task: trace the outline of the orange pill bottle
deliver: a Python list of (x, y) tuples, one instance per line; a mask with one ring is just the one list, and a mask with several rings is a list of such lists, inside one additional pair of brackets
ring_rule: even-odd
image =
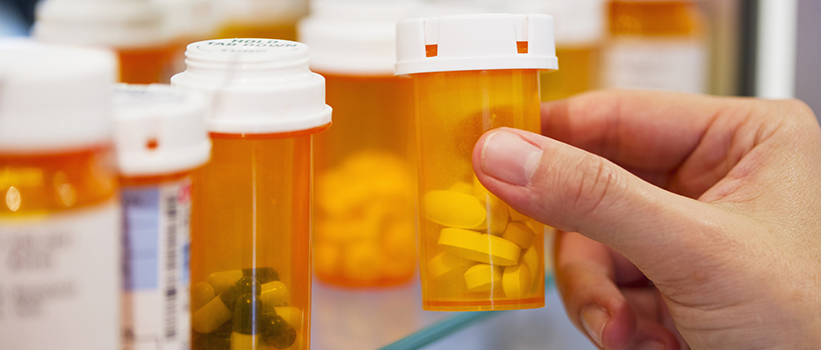
[(4, 88), (0, 92), (0, 337), (3, 349), (53, 350), (114, 349), (119, 348), (120, 242), (120, 211), (112, 144), (110, 86), (116, 77), (116, 58), (108, 51), (48, 46), (27, 42), (0, 40), (0, 79)]
[(117, 54), (120, 66), (119, 81), (132, 84), (167, 83), (174, 72), (172, 62), (175, 46), (165, 31), (163, 12), (153, 1), (144, 0), (79, 1), (75, 0), (43, 0), (37, 7), (33, 35), (37, 40), (49, 43), (100, 47), (114, 50)]
[(292, 40), (296, 40), (296, 26), (299, 19), (308, 14), (308, 0), (222, 0), (220, 5), (224, 15), (218, 34), (220, 38), (262, 38)]
[(300, 41), (311, 47), (311, 69), (326, 78), (326, 102), (334, 108), (334, 126), (316, 137), (315, 168), (316, 174), (314, 243), (315, 271), (321, 281), (344, 287), (384, 287), (408, 282), (416, 271), (415, 227), (415, 188), (413, 154), (414, 133), (411, 79), (392, 75), (395, 62), (395, 28), (398, 20), (413, 16), (421, 5), (414, 1), (381, 2), (324, 0), (312, 3), (312, 15), (301, 22), (299, 28)]
[(608, 87), (615, 87), (671, 90), (694, 93), (705, 93), (708, 87), (708, 44), (702, 15), (695, 0), (610, 0), (608, 8), (608, 26), (609, 38), (603, 57), (603, 86)]
[(119, 84), (114, 89), (115, 143), (120, 176), (124, 234), (122, 264), (124, 273), (121, 329), (123, 337), (123, 349), (140, 349), (148, 347), (179, 350), (190, 350), (189, 271), (190, 221), (192, 177), (193, 171), (208, 161), (210, 154), (210, 143), (205, 126), (205, 102), (200, 95), (163, 85), (131, 85)]
[(308, 349), (310, 337), (311, 253), (310, 244), (313, 135), (330, 127), (331, 108), (324, 104), (324, 79), (308, 69), (308, 46), (296, 42), (267, 39), (222, 39), (193, 43), (187, 47), (187, 70), (173, 77), (172, 84), (185, 89), (204, 93), (208, 104), (207, 126), (212, 142), (212, 160), (194, 176), (192, 219), (191, 265), (192, 349), (197, 350), (225, 347), (244, 349), (257, 345), (262, 348)]
[(486, 190), (475, 177), (471, 160), (475, 143), (486, 130), (505, 126), (540, 132), (538, 70), (558, 68), (554, 45), (552, 17), (545, 15), (481, 14), (405, 20), (397, 25), (397, 74), (409, 74), (413, 80), (414, 107), (417, 129), (417, 161), (419, 201), (419, 238), (423, 309), (435, 311), (468, 311), (536, 308), (544, 305), (544, 272), (543, 225), (518, 213)]

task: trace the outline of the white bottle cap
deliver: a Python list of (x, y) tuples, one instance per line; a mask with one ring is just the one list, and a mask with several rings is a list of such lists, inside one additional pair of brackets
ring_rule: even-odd
[(213, 36), (216, 32), (218, 24), (221, 19), (218, 15), (219, 11), (215, 4), (215, 0), (154, 0), (164, 14), (165, 32), (173, 40), (196, 38), (204, 39)]
[(4, 153), (39, 153), (91, 147), (111, 143), (111, 96), (110, 87), (117, 75), (116, 57), (110, 52), (102, 50), (51, 46), (20, 39), (2, 39), (0, 43), (0, 150)]
[(222, 133), (247, 133), (256, 134), (290, 132), (310, 129), (326, 125), (331, 122), (331, 108), (325, 104), (325, 78), (309, 70), (309, 54), (307, 45), (297, 42), (269, 39), (221, 39), (197, 42), (188, 45), (186, 53), (187, 70), (171, 78), (172, 85), (204, 93), (209, 104), (208, 121), (208, 131)]
[[(431, 72), (506, 69), (558, 69), (553, 32), (553, 21), (550, 16), (539, 14), (520, 15), (506, 14), (474, 14), (411, 19), (400, 22), (397, 27), (397, 62), (395, 71), (396, 75)], [(427, 57), (426, 50), (427, 45), (436, 45), (438, 53), (435, 57)], [(527, 42), (527, 53), (518, 53), (517, 42)]]
[(175, 173), (193, 169), (206, 163), (210, 157), (211, 144), (205, 125), (205, 99), (199, 94), (160, 84), (144, 85), (136, 85), (116, 84), (113, 90), (114, 120), (114, 137), (120, 173), (127, 176), (149, 176)]
[(314, 0), (311, 5), (311, 15), (300, 22), (298, 28), (299, 40), (311, 47), (311, 69), (320, 72), (347, 75), (392, 76), (396, 61), (396, 25), (399, 20), (419, 16), (423, 4), (418, 0), (396, 0), (392, 1), (366, 0), (349, 1), (335, 0)]
[(224, 21), (234, 24), (247, 25), (263, 25), (271, 27), (292, 24), (296, 22), (308, 13), (308, 0), (219, 0), (224, 11)]
[(33, 36), (40, 41), (63, 44), (110, 47), (119, 49), (128, 48), (154, 47), (166, 45), (169, 38), (165, 33), (162, 13), (156, 5), (147, 0), (46, 0), (37, 5), (36, 20), (33, 30)]
[(552, 15), (555, 22), (555, 38), (558, 46), (572, 46), (592, 44), (596, 44), (602, 41), (605, 35), (606, 11), (606, 4), (604, 0), (519, 0), (515, 1), (507, 0), (493, 0), (502, 4), (499, 10), (514, 13), (540, 13)]

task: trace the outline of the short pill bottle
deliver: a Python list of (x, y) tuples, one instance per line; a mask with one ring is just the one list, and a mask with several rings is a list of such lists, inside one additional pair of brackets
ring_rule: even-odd
[(308, 14), (309, 7), (308, 0), (219, 0), (223, 18), (219, 31), (218, 38), (262, 38), (292, 40), (296, 40), (296, 27), (299, 20)]
[(186, 51), (188, 69), (172, 78), (172, 85), (205, 94), (208, 105), (207, 126), (212, 143), (212, 158), (194, 177), (192, 217), (191, 270), (192, 350), (220, 348), (242, 349), (269, 348), (308, 349), (310, 336), (311, 255), (310, 242), (312, 176), (312, 137), (330, 126), (331, 112), (324, 99), (324, 79), (309, 70), (308, 47), (302, 43), (270, 39), (221, 39), (191, 43)]
[(610, 0), (607, 8), (608, 26), (608, 41), (603, 53), (602, 86), (609, 87), (671, 90), (692, 93), (707, 93), (709, 74), (709, 46), (703, 15), (696, 0)]
[(475, 143), (485, 131), (501, 126), (540, 132), (538, 75), (540, 70), (558, 68), (555, 53), (552, 17), (544, 15), (479, 14), (406, 20), (397, 25), (397, 57), (396, 74), (409, 74), (413, 80), (414, 107), (417, 129), (417, 169), (418, 173), (420, 249), (423, 309), (435, 311), (467, 311), (520, 309), (544, 306), (544, 272), (543, 225), (518, 213), (486, 190), (474, 175), (471, 159)]
[(401, 1), (387, 2), (371, 0), (357, 1), (321, 0), (312, 3), (312, 15), (299, 24), (299, 40), (311, 47), (311, 69), (326, 78), (326, 102), (334, 108), (334, 126), (316, 137), (315, 156), (316, 188), (315, 192), (314, 265), (317, 277), (324, 282), (347, 287), (383, 287), (410, 282), (416, 270), (415, 229), (415, 186), (413, 156), (414, 129), (412, 107), (411, 78), (394, 76), (396, 24), (399, 20), (412, 17), (421, 5), (415, 1)]
[(120, 313), (120, 205), (117, 194), (117, 174), (113, 156), (110, 86), (116, 78), (116, 58), (112, 53), (99, 50), (48, 46), (27, 41), (4, 41), (0, 42), (0, 169), (0, 316), (0, 337), (3, 349), (52, 350), (117, 349), (120, 345), (119, 321)]
[(100, 47), (114, 50), (117, 54), (120, 68), (119, 82), (135, 84), (166, 83), (174, 73), (172, 61), (175, 46), (165, 31), (162, 12), (154, 2), (149, 0), (118, 0), (100, 1), (66, 0), (44, 0), (37, 5), (33, 35), (38, 41), (56, 44)]
[(158, 347), (163, 349), (186, 350), (190, 348), (189, 265), (190, 225), (192, 172), (208, 161), (210, 154), (210, 143), (205, 126), (205, 101), (200, 95), (163, 85), (133, 85), (117, 84), (113, 90), (115, 144), (121, 188), (121, 200), (123, 211), (123, 292), (121, 325), (124, 349), (138, 349), (148, 347)]

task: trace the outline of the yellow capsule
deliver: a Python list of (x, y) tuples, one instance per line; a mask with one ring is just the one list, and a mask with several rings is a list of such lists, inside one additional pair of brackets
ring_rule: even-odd
[(197, 310), (192, 316), (192, 328), (197, 332), (203, 334), (207, 334), (217, 329), (228, 320), (232, 318), (233, 313), (219, 297), (215, 297), (204, 306)]
[(270, 306), (274, 307), (282, 305), (289, 300), (289, 292), (285, 284), (279, 281), (273, 281), (261, 285), (261, 290), (260, 299), (265, 306)]
[(214, 290), (216, 295), (218, 295), (235, 283), (237, 281), (243, 277), (243, 270), (231, 270), (227, 271), (216, 272), (208, 275), (206, 280), (208, 284), (212, 286)]
[(483, 263), (504, 266), (511, 266), (517, 264), (522, 250), (515, 244), (500, 237), (468, 230), (452, 228), (446, 228), (441, 231), (438, 243), (445, 250), (450, 253), (466, 259)]
[(473, 266), (464, 273), (464, 277), (468, 291), (479, 292), (488, 292), (501, 284), (502, 278), (502, 272), (501, 267), (480, 263)]
[(523, 223), (517, 222), (509, 223), (507, 228), (504, 232), (501, 237), (505, 239), (514, 243), (523, 249), (528, 249), (531, 245), (535, 236), (535, 234), (532, 229)]
[(445, 278), (457, 274), (462, 274), (475, 263), (468, 260), (446, 252), (442, 252), (430, 260), (427, 267), (427, 277), (435, 280)]
[(487, 216), (484, 205), (475, 197), (461, 192), (438, 190), (434, 190), (425, 194), (423, 200), (423, 208), (427, 219), (443, 226), (470, 229), (484, 228)]
[(511, 207), (509, 207), (509, 213), (511, 221), (518, 222), (522, 222), (527, 221), (528, 217), (520, 213)]
[(284, 319), (298, 332), (300, 331), (302, 324), (302, 312), (299, 308), (293, 307), (274, 307), (276, 314), (280, 316)]
[(503, 289), (506, 296), (511, 297), (523, 297), (530, 291), (534, 279), (530, 269), (528, 268), (526, 264), (522, 264), (518, 265), (505, 267), (502, 279)]
[(205, 282), (200, 282), (191, 287), (191, 300), (190, 300), (192, 309), (198, 310), (205, 305), (210, 301), (216, 297), (215, 289), (209, 284)]
[(260, 339), (259, 334), (244, 334), (236, 332), (232, 332), (230, 339), (231, 347), (230, 345), (230, 350), (256, 350), (265, 348), (260, 344)]

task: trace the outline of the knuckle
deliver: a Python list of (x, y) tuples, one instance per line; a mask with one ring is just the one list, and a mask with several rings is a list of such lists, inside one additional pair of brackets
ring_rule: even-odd
[(590, 215), (610, 205), (613, 189), (615, 188), (617, 177), (612, 165), (602, 158), (591, 154), (586, 154), (580, 160), (575, 170), (576, 177), (568, 187), (573, 191), (572, 200), (569, 207), (577, 214), (586, 215)]

